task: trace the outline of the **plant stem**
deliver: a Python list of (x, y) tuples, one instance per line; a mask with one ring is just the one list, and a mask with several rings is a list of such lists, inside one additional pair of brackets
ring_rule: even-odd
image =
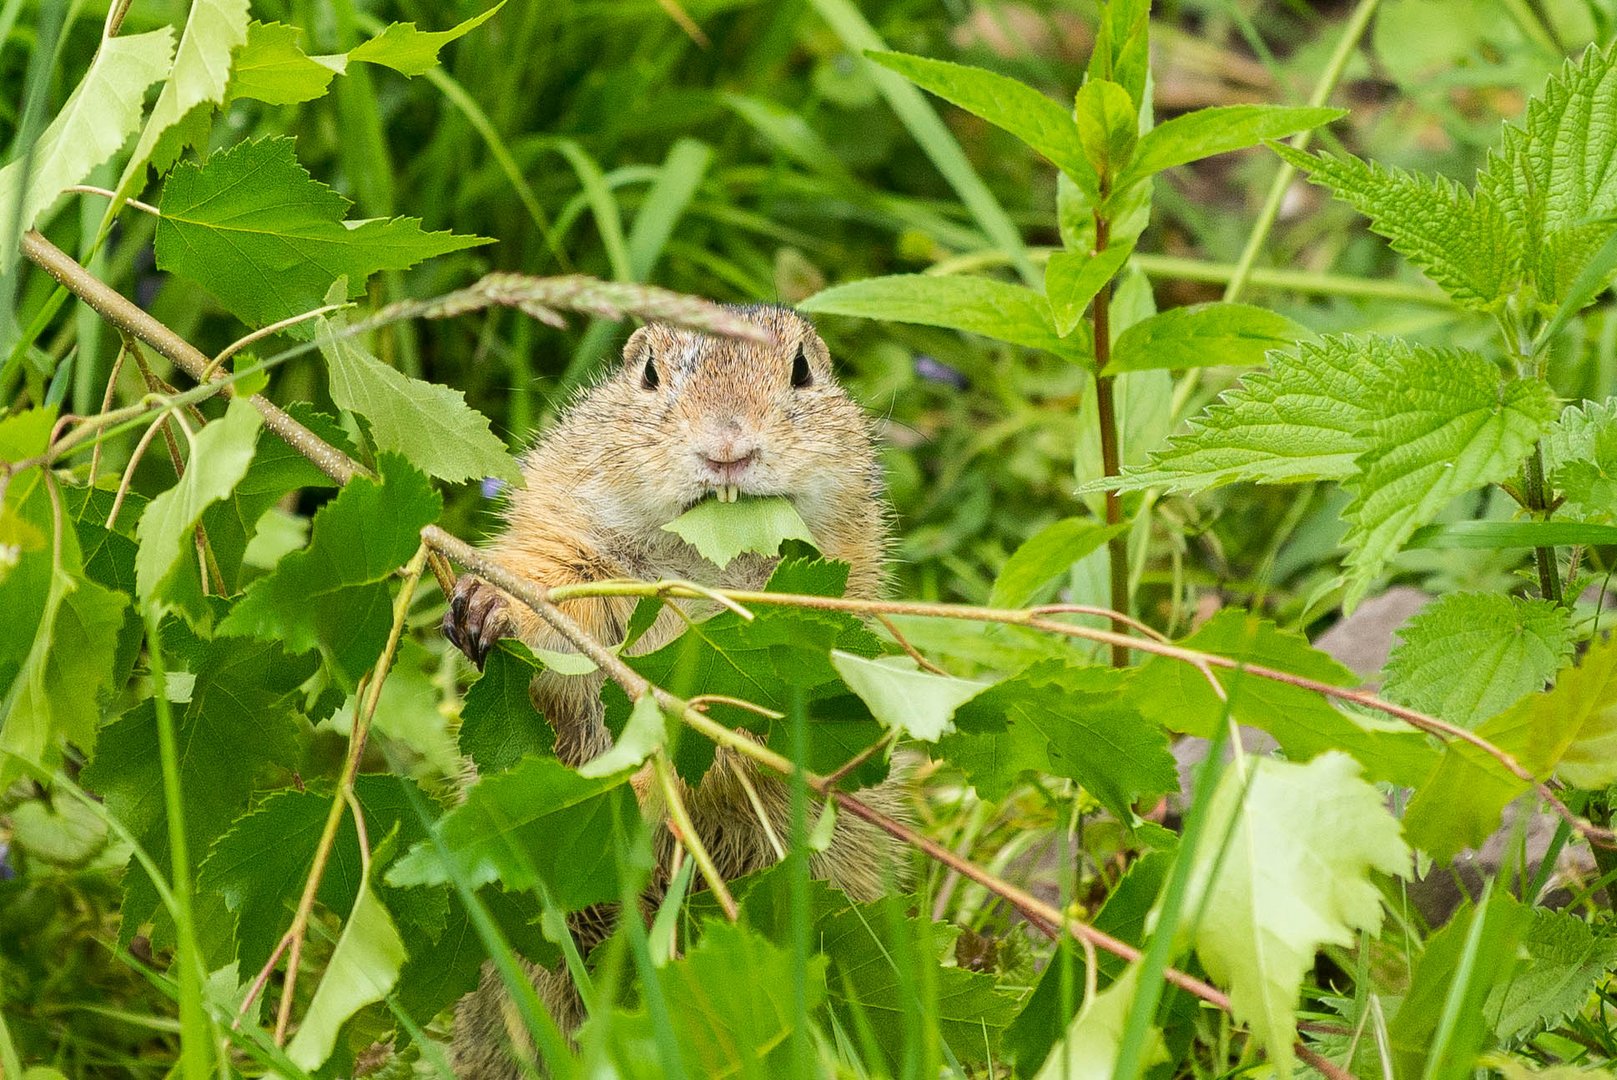
[[(1120, 454), (1113, 376), (1106, 372), (1110, 359), (1110, 305), (1113, 284), (1109, 281), (1096, 292), (1092, 307), (1095, 366), (1095, 392), (1103, 475), (1109, 479), (1120, 473)], [(1121, 532), (1109, 538), (1107, 543), (1110, 584), (1110, 606), (1113, 612), (1127, 615), (1130, 605), (1128, 578), (1128, 533)], [(1100, 202), (1094, 213), (1095, 237), (1094, 253), (1097, 257), (1106, 250), (1109, 242), (1110, 222), (1101, 209), (1109, 191), (1109, 185), (1103, 177), (1100, 189)], [(1114, 487), (1105, 491), (1105, 517), (1109, 527), (1122, 523), (1121, 494)], [(1128, 667), (1129, 649), (1115, 643), (1111, 647), (1111, 666), (1118, 668)], [(1112, 629), (1121, 636), (1126, 630), (1127, 620), (1113, 616)]]
[[(1548, 520), (1552, 512), (1548, 505), (1541, 444), (1536, 444), (1524, 465), (1524, 496), (1529, 510), (1540, 520)], [(1555, 548), (1541, 546), (1534, 549), (1536, 567), (1542, 597), (1560, 606), (1564, 601)]]

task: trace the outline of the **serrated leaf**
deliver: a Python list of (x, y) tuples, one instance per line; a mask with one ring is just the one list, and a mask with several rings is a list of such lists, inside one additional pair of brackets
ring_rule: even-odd
[(255, 21), (248, 26), (245, 44), (237, 53), (228, 89), (228, 100), (252, 99), (275, 105), (295, 104), (319, 98), (327, 92), (336, 72), (306, 55), (298, 43), (299, 31), (297, 27), (277, 22), (266, 23)]
[(1573, 915), (1536, 906), (1532, 910), (1532, 922), (1521, 940), (1528, 959), (1508, 982), (1495, 984), (1483, 1008), (1497, 1038), (1508, 1041), (1546, 1025), (1553, 1026), (1581, 1011), (1604, 976), (1617, 967), (1617, 940), (1603, 932), (1598, 936), (1589, 923)]
[(1473, 194), (1447, 178), (1426, 176), (1362, 161), (1354, 157), (1307, 153), (1274, 143), (1273, 150), (1305, 173), (1313, 183), (1329, 188), (1334, 195), (1370, 218), (1370, 227), (1461, 305), (1478, 311), (1494, 310), (1519, 284), (1523, 254), (1522, 239), (1491, 197)]
[(1333, 108), (1242, 104), (1204, 108), (1164, 121), (1141, 137), (1133, 162), (1119, 181), (1120, 188), (1158, 172), (1205, 158), (1257, 145), (1266, 140), (1277, 139), (1330, 123), (1347, 115), (1346, 111)]
[(1040, 599), (1053, 580), (1129, 526), (1126, 522), (1110, 527), (1095, 518), (1072, 517), (1059, 520), (1045, 527), (1018, 547), (1002, 567), (991, 592), (990, 605), (1001, 608), (1020, 608)]
[(250, 636), (282, 643), (289, 652), (300, 653), (319, 648), (345, 685), (351, 688), (379, 656), (391, 624), (391, 603), (387, 580), (420, 546), (419, 529), (438, 518), (442, 501), (425, 476), (390, 454), (380, 459), (382, 482), (356, 476), (314, 516), (309, 547), (285, 556), (272, 574), (255, 581), (219, 627), (218, 634)]
[(1196, 850), (1183, 910), (1200, 913), (1193, 937), (1198, 956), (1214, 981), (1229, 987), (1234, 1019), (1247, 1024), (1283, 1076), (1290, 1069), (1296, 1037), (1296, 1009), (1302, 982), (1322, 945), (1353, 946), (1356, 932), (1375, 933), (1382, 922), (1381, 895), (1370, 879), (1372, 870), (1403, 877), (1411, 873), (1410, 853), (1378, 790), (1360, 778), (1360, 766), (1346, 754), (1328, 751), (1305, 765), (1264, 758), (1248, 758), (1244, 768), (1228, 768), (1208, 807), (1205, 836), (1211, 839)]
[(1549, 683), (1572, 652), (1572, 628), (1568, 611), (1549, 601), (1483, 593), (1454, 593), (1439, 598), (1409, 620), (1399, 632), (1400, 642), (1388, 659), (1383, 695), (1393, 701), (1469, 728)]
[(910, 657), (890, 657), (871, 659), (833, 649), (830, 660), (843, 679), (866, 704), (878, 721), (891, 730), (914, 739), (932, 742), (955, 730), (952, 718), (957, 708), (987, 688), (988, 684), (922, 671)]
[(417, 218), (344, 222), (349, 201), (309, 176), (296, 159), (291, 138), (267, 137), (243, 141), (211, 156), (205, 163), (185, 162), (176, 167), (163, 187), (155, 246), (157, 266), (197, 282), (248, 325), (260, 326), (320, 307), (333, 282), (346, 276), (350, 296), (361, 295), (367, 277), (382, 269), (405, 269), (424, 259), (489, 242), (486, 238), (423, 231)]
[(491, 18), (504, 6), (504, 0), (491, 8), (444, 31), (420, 31), (413, 22), (391, 23), (381, 33), (357, 46), (346, 55), (347, 60), (373, 63), (391, 68), (407, 76), (423, 75), (439, 63), (439, 51), (448, 43), (462, 37)]
[(1094, 356), (1087, 337), (1075, 334), (1065, 339), (1057, 333), (1049, 300), (1025, 287), (983, 277), (916, 275), (891, 275), (847, 283), (824, 290), (798, 305), (806, 313), (841, 315), (927, 325), (977, 334), (1011, 344), (1042, 350), (1091, 366)]
[(1075, 99), (1074, 117), (1080, 141), (1090, 165), (1098, 176), (1116, 177), (1127, 165), (1138, 141), (1139, 110), (1127, 91), (1121, 85), (1106, 79), (1088, 79), (1079, 90)]
[(361, 887), (297, 1032), (285, 1049), (289, 1059), (304, 1069), (315, 1070), (331, 1056), (340, 1027), (363, 1006), (382, 1000), (396, 984), (406, 956), (404, 944), (388, 912), (365, 881)]
[(1595, 221), (1617, 212), (1617, 127), (1611, 120), (1617, 113), (1617, 71), (1610, 49), (1590, 47), (1579, 60), (1570, 60), (1537, 97), (1529, 101), (1523, 123), (1506, 126), (1502, 147), (1492, 155), (1478, 178), (1478, 191), (1494, 200), (1519, 237), (1527, 273), (1535, 284), (1539, 301), (1551, 305), (1567, 293), (1610, 233), (1612, 226)]
[(554, 731), (532, 702), (530, 684), (541, 669), (518, 643), (506, 640), (488, 654), (481, 677), (468, 689), (462, 708), (458, 738), (461, 752), (472, 760), (483, 777), (511, 768), (526, 755), (551, 755), (554, 743)]
[(590, 779), (608, 777), (623, 770), (637, 767), (662, 748), (667, 741), (668, 721), (654, 695), (648, 692), (635, 701), (628, 720), (622, 731), (614, 739), (613, 744), (608, 750), (580, 766), (578, 772), (580, 776)]
[(982, 798), (1001, 799), (1021, 774), (1029, 771), (1073, 778), (1123, 822), (1132, 821), (1134, 801), (1175, 789), (1179, 780), (1161, 728), (1141, 717), (1122, 692), (1128, 676), (1107, 668), (1081, 668), (1052, 660), (1042, 661), (980, 693), (956, 710), (955, 722), (960, 731), (939, 743), (943, 756), (962, 769)]
[(799, 540), (814, 544), (816, 539), (790, 499), (783, 497), (747, 497), (731, 502), (721, 502), (715, 497), (707, 497), (661, 528), (678, 536), (721, 571), (744, 551), (773, 557), (787, 540)]
[(896, 72), (917, 85), (1007, 131), (1048, 160), (1093, 194), (1098, 186), (1071, 113), (1065, 107), (1019, 81), (980, 68), (896, 52), (868, 52), (869, 59)]
[(1263, 364), (1268, 351), (1283, 348), (1310, 334), (1307, 329), (1274, 311), (1243, 304), (1212, 302), (1171, 309), (1133, 324), (1116, 339), (1107, 373), (1160, 369), (1175, 370), (1217, 365), (1244, 366)]
[[(1036, 1075), (1036, 1080), (1112, 1080), (1129, 1010), (1138, 986), (1140, 967), (1136, 964), (1081, 1009), (1067, 1028), (1064, 1038), (1052, 1048), (1043, 1067)], [(1141, 1066), (1147, 1068), (1169, 1059), (1159, 1030), (1151, 1026)]]
[(1591, 524), (1568, 521), (1478, 521), (1472, 520), (1424, 526), (1412, 534), (1406, 546), (1413, 548), (1481, 550), (1504, 550), (1516, 548), (1617, 544), (1617, 526)]
[[(1220, 698), (1202, 670), (1170, 657), (1152, 657), (1140, 667), (1126, 698), (1147, 718), (1176, 731), (1208, 738), (1229, 713), (1240, 724), (1270, 733), (1292, 761), (1307, 761), (1328, 750), (1342, 750), (1354, 757), (1373, 780), (1411, 786), (1427, 776), (1439, 756), (1425, 735), (1396, 720), (1346, 713), (1313, 691), (1238, 670), (1212, 669), (1225, 695)], [(1336, 686), (1356, 687), (1359, 677), (1334, 659), (1312, 647), (1302, 635), (1278, 628), (1275, 624), (1234, 608), (1219, 612), (1178, 645)]]
[(1617, 397), (1600, 403), (1588, 402), (1566, 407), (1544, 439), (1545, 473), (1566, 501), (1559, 512), (1582, 522), (1617, 524)]
[(1087, 307), (1101, 288), (1115, 277), (1133, 250), (1135, 244), (1130, 240), (1110, 247), (1098, 254), (1081, 251), (1056, 251), (1051, 255), (1046, 267), (1045, 287), (1057, 333), (1065, 337), (1078, 326)]
[(145, 89), (169, 71), (175, 42), (172, 27), (103, 40), (81, 82), (41, 133), (30, 153), (23, 153), (0, 170), (0, 223), (5, 226), (0, 251), (0, 271), (8, 270), (19, 256), (15, 240), (30, 229), (66, 187), (84, 182), (93, 170), (113, 156), (139, 124)]
[(132, 191), (143, 180), (149, 160), (161, 171), (167, 169), (179, 152), (154, 154), (163, 135), (187, 118), (199, 106), (223, 103), (230, 74), (232, 52), (247, 40), (249, 0), (193, 0), (174, 58), (173, 69), (152, 110), (118, 185), (119, 191)]
[(340, 320), (319, 319), (317, 333), (321, 351), (327, 361), (330, 392), (335, 403), (365, 418), (378, 448), (399, 454), (426, 473), (454, 483), (480, 477), (496, 477), (517, 484), (524, 482), (520, 467), (490, 430), (488, 419), (468, 405), (461, 391), (410, 377), (385, 364), (366, 351), (355, 337), (343, 333), (344, 325)]
[[(1596, 789), (1617, 780), (1617, 641), (1607, 639), (1592, 646), (1577, 667), (1563, 671), (1551, 691), (1531, 695), (1475, 729), (1478, 736), (1513, 757), (1536, 778), (1544, 780), (1554, 775), (1574, 787)], [(1468, 742), (1450, 741), (1438, 766), (1410, 802), (1405, 818), (1410, 839), (1436, 858), (1447, 859), (1464, 847), (1479, 845), (1498, 824), (1503, 807), (1530, 788), (1494, 758)]]
[(145, 605), (164, 600), (174, 574), (188, 572), (181, 562), (195, 528), (207, 506), (228, 497), (247, 472), (254, 453), (261, 423), (259, 412), (246, 400), (239, 397), (232, 400), (223, 418), (206, 424), (196, 437), (187, 468), (175, 485), (152, 499), (142, 514), (137, 534), (140, 546), (136, 561), (138, 593)]
[(498, 880), (507, 890), (524, 891), (543, 883), (557, 904), (569, 912), (620, 897), (619, 852), (639, 823), (639, 811), (625, 774), (587, 779), (553, 759), (527, 758), (507, 772), (479, 780), (462, 803), (447, 813), (435, 826), (436, 838), (421, 841), (400, 857), (385, 877), (390, 886), (439, 885), (451, 880), (451, 868), (441, 860), (452, 860), (460, 876), (475, 886)]

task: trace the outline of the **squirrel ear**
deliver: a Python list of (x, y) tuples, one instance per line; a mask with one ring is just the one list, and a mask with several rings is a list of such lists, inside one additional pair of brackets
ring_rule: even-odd
[(651, 326), (644, 326), (634, 331), (628, 339), (624, 347), (622, 357), (625, 367), (633, 367), (644, 362), (648, 357), (651, 350), (649, 337), (650, 337)]

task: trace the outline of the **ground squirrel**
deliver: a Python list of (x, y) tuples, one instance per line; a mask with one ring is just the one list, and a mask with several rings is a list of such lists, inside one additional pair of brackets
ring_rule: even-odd
[[(508, 498), (505, 528), (486, 550), (511, 571), (548, 587), (609, 578), (686, 579), (712, 586), (753, 589), (763, 586), (777, 560), (745, 553), (720, 571), (662, 526), (706, 497), (784, 496), (792, 500), (825, 556), (849, 564), (848, 596), (873, 598), (881, 591), (889, 515), (869, 418), (834, 380), (828, 350), (809, 322), (783, 306), (756, 306), (736, 310), (768, 334), (768, 343), (713, 337), (654, 324), (634, 332), (625, 346), (622, 366), (584, 392), (523, 460), (526, 484)], [(687, 797), (694, 824), (726, 879), (771, 865), (789, 826), (787, 787), (722, 750), (710, 771)], [(444, 625), (446, 635), (479, 666), (498, 638), (514, 637), (544, 649), (567, 650), (569, 645), (529, 609), (473, 576), (458, 582)], [(555, 730), (557, 756), (575, 767), (611, 746), (600, 700), (601, 676), (546, 675), (534, 680), (534, 699)], [(843, 816), (828, 849), (811, 857), (811, 872), (859, 899), (875, 898), (904, 862), (891, 839), (863, 821)], [(516, 1077), (500, 980), (485, 966), (481, 985), (459, 1008), (455, 1047), (458, 1076), (483, 1080)], [(623, 640), (633, 599), (572, 600), (561, 606), (599, 640), (610, 644)], [(534, 983), (565, 1029), (580, 1023), (578, 1000), (564, 972), (533, 968)], [(649, 652), (677, 636), (687, 624), (667, 609), (632, 651)], [(899, 812), (900, 796), (891, 783), (866, 792), (866, 798), (890, 813)], [(750, 785), (770, 821), (764, 825), (747, 790)], [(671, 850), (664, 832), (658, 849)]]

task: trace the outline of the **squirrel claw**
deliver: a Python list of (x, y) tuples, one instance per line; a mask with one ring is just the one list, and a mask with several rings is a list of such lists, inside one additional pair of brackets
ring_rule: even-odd
[(443, 620), (444, 635), (482, 671), (488, 654), (502, 637), (508, 636), (511, 626), (505, 610), (506, 602), (504, 595), (477, 577), (464, 575), (457, 581), (448, 611)]

